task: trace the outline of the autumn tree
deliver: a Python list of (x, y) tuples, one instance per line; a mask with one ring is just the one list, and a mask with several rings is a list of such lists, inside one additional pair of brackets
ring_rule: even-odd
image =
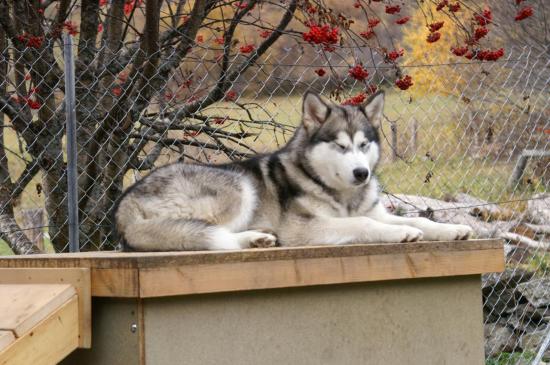
[[(65, 126), (62, 34), (71, 34), (76, 42), (76, 112), (78, 123), (78, 176), (81, 244), (88, 249), (116, 245), (111, 218), (114, 207), (124, 188), (124, 180), (129, 174), (148, 171), (157, 165), (160, 157), (169, 151), (181, 159), (209, 161), (209, 150), (223, 153), (226, 159), (245, 158), (256, 153), (253, 144), (259, 130), (267, 127), (288, 132), (289, 126), (280, 125), (272, 119), (256, 120), (249, 108), (262, 105), (242, 102), (238, 84), (244, 80), (270, 78), (258, 72), (257, 64), (278, 47), (296, 43), (303, 52), (314, 52), (322, 57), (348, 49), (358, 50), (341, 57), (348, 65), (343, 73), (331, 68), (311, 70), (312, 77), (331, 77), (332, 98), (345, 104), (359, 104), (378, 88), (377, 72), (384, 72), (398, 90), (414, 88), (415, 78), (405, 73), (400, 64), (412, 49), (407, 45), (399, 46), (399, 33), (411, 20), (420, 25), (417, 9), (425, 6), (422, 2), (406, 5), (388, 0), (359, 0), (351, 2), (343, 9), (340, 2), (317, 0), (200, 0), (0, 0), (0, 116), (5, 124), (0, 131), (4, 143), (0, 145), (0, 231), (2, 237), (16, 253), (30, 253), (39, 251), (21, 231), (14, 217), (18, 199), (33, 180), (41, 179), (36, 187), (43, 196), (49, 236), (56, 251), (66, 250), (68, 238), (66, 194)], [(468, 11), (469, 16), (483, 16), (483, 8), (470, 1), (428, 1), (431, 7), (443, 4), (444, 12), (455, 13), (457, 4)], [(15, 134), (21, 152), (18, 157), (24, 168), (16, 173), (8, 165), (7, 132)], [(210, 107), (230, 103), (243, 110), (245, 117), (237, 119)], [(451, 15), (445, 29), (461, 29), (463, 43), (471, 35), (458, 16)], [(491, 55), (482, 56), (470, 44), (471, 57), (490, 61)], [(433, 31), (430, 42), (411, 44), (423, 49), (438, 41)], [(361, 91), (350, 96), (348, 89), (350, 79)], [(436, 12), (426, 15), (427, 23), (440, 21)], [(380, 64), (389, 65), (384, 71), (377, 70)], [(521, 16), (530, 17), (527, 9)]]

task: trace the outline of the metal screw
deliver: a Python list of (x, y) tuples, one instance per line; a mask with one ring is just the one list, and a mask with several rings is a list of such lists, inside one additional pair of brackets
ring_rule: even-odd
[(137, 331), (137, 324), (133, 323), (132, 325), (131, 323), (130, 330), (133, 334), (134, 333)]

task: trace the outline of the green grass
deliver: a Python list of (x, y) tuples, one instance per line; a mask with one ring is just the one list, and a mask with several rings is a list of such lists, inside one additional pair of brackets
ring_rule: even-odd
[(13, 255), (13, 251), (10, 248), (6, 243), (5, 241), (1, 240), (0, 241), (0, 256), (11, 255)]
[(463, 192), (485, 200), (493, 202), (521, 200), (528, 198), (534, 193), (543, 190), (542, 186), (529, 187), (511, 192), (507, 187), (507, 181), (512, 168), (509, 164), (491, 163), (484, 163), (480, 161), (471, 160), (467, 158), (432, 162), (421, 158), (415, 158), (410, 161), (399, 161), (382, 164), (379, 170), (380, 180), (385, 189), (390, 192), (407, 194), (420, 195), (441, 199), (448, 195), (452, 195)]
[(535, 358), (536, 354), (530, 351), (526, 351), (521, 353), (519, 352), (508, 353), (506, 352), (500, 353), (497, 357), (488, 359), (486, 361), (486, 365), (498, 365), (521, 364), (529, 364)]
[(548, 275), (550, 272), (550, 254), (544, 253), (535, 252), (532, 256), (530, 261), (526, 264), (518, 265), (529, 271), (531, 271), (541, 276)]

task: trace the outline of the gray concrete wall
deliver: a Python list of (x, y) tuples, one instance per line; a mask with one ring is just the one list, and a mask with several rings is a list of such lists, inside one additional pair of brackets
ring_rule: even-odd
[(404, 364), (471, 365), (484, 363), (481, 292), (479, 275), (457, 277), (392, 281), (359, 284), (272, 290), (150, 299), (144, 300), (145, 352), (146, 363), (151, 365), (194, 364), (238, 365), (253, 364), (316, 364)]
[(139, 335), (138, 331), (132, 333), (131, 326), (138, 323), (138, 301), (134, 299), (93, 298), (92, 305), (92, 349), (78, 349), (60, 363), (64, 365), (139, 365)]

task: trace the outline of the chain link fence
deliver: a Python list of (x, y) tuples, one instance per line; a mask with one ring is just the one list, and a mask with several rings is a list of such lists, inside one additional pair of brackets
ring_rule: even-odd
[[(387, 90), (386, 109), (382, 132), (384, 157), (379, 170), (386, 206), (396, 214), (427, 216), (437, 221), (470, 224), (480, 238), (499, 237), (505, 239), (506, 272), (483, 277), (483, 290), (487, 364), (539, 363), (550, 360), (550, 127), (550, 50), (530, 47), (512, 49), (498, 62), (433, 63), (430, 58), (400, 65), (399, 71), (382, 58), (357, 48), (342, 48), (330, 53), (307, 48), (298, 43), (267, 52), (251, 66), (249, 60), (255, 51), (244, 49), (230, 57), (198, 46), (174, 72), (166, 72), (165, 64), (173, 61), (168, 50), (148, 57), (161, 65), (150, 70), (146, 61), (140, 69), (134, 60), (145, 57), (137, 45), (114, 50), (105, 46), (83, 55), (87, 48), (79, 43), (75, 86), (77, 177), (73, 182), (78, 190), (79, 244), (81, 250), (104, 250), (117, 248), (112, 226), (112, 208), (124, 189), (156, 167), (176, 161), (217, 163), (245, 158), (282, 147), (300, 122), (301, 102), (305, 90), (313, 90), (337, 102), (371, 93), (375, 88)], [(0, 117), (2, 121), (0, 157), (0, 222), (3, 241), (13, 243), (26, 238), (45, 251), (65, 251), (69, 250), (67, 163), (67, 146), (63, 67), (67, 54), (60, 43), (35, 48), (29, 38), (26, 49), (3, 43), (0, 64)], [(347, 71), (360, 59), (370, 75), (364, 83), (352, 79)], [(412, 75), (415, 84), (407, 93), (395, 87), (396, 72)], [(216, 89), (222, 67), (229, 86), (224, 90)], [(9, 253), (8, 246), (2, 243), (1, 253)], [(415, 87), (422, 88), (422, 93), (413, 93)]]

